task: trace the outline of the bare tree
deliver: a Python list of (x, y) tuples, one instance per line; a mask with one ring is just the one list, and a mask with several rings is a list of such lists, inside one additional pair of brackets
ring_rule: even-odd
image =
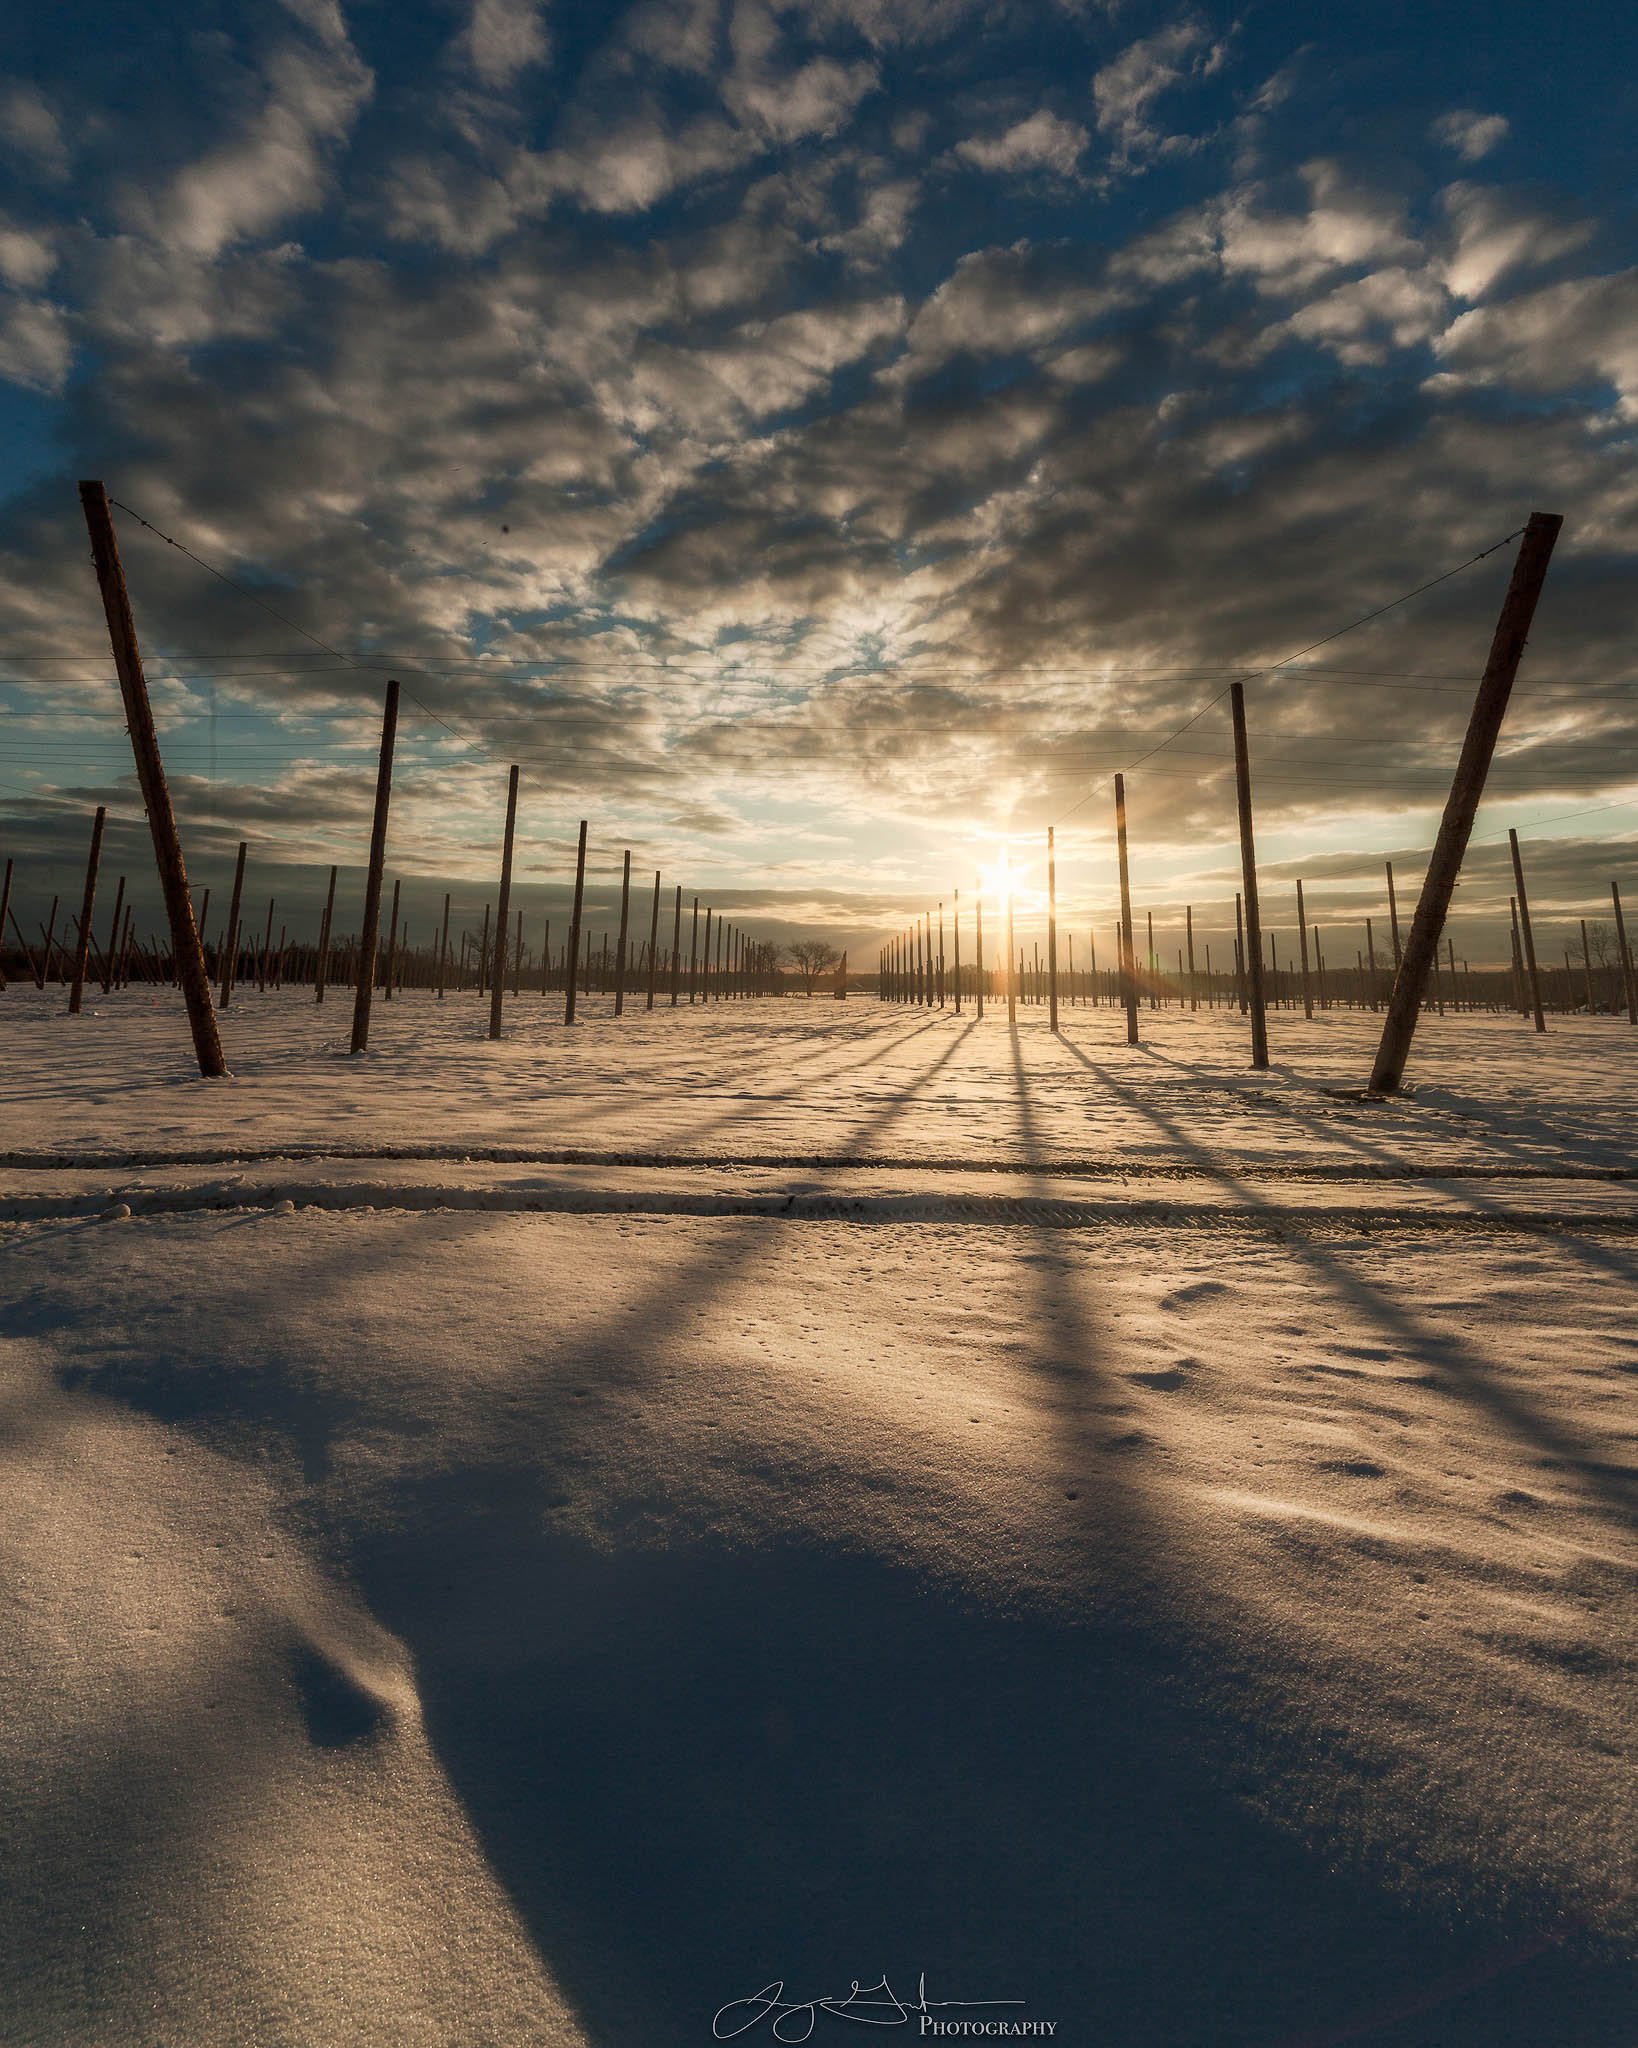
[(817, 978), (840, 963), (841, 954), (835, 947), (821, 940), (802, 940), (788, 947), (789, 956), (802, 979), (804, 994), (810, 998)]
[(1618, 967), (1620, 963), (1616, 935), (1612, 925), (1602, 921), (1594, 921), (1586, 927), (1586, 940), (1589, 964), (1602, 968)]

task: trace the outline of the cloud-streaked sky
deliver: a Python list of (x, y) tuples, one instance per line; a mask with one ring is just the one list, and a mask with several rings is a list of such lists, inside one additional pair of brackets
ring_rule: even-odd
[[(292, 904), (363, 855), (383, 677), (409, 690), (390, 859), (418, 905), (450, 885), (478, 903), (495, 862), (507, 761), (523, 764), (522, 863), (541, 904), (557, 892), (583, 814), (607, 869), (623, 847), (756, 928), (828, 925), (858, 948), (1056, 822), (1065, 911), (1104, 928), (1114, 888), (1107, 776), (1129, 766), (1138, 908), (1231, 903), (1234, 819), (1226, 704), (1144, 758), (1216, 693), (1477, 553), (1541, 507), (1567, 518), (1456, 913), (1489, 940), (1510, 823), (1538, 848), (1544, 914), (1600, 910), (1637, 865), (1638, 256), (1632, 180), (1638, 29), (1612, 10), (1455, 6), (1156, 8), (1078, 0), (694, 0), (148, 5), (66, 0), (0, 30), (0, 832), (34, 891), (67, 884), (97, 801), (115, 811), (114, 857), (144, 876), (138, 805), (73, 481), (84, 474), (267, 602), (277, 619), (121, 515), (121, 539), (194, 875), (219, 884), (240, 835)], [(1247, 691), (1272, 925), (1297, 873), (1311, 875), (1327, 920), (1380, 910), (1380, 860), (1419, 875), (1511, 560), (1507, 549)]]

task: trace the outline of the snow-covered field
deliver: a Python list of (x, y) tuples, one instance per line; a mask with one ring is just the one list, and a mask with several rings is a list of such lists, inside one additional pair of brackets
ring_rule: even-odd
[[(9, 1559), (0, 1632), (0, 2039), (9, 2044), (669, 2048), (713, 2039), (713, 2015), (779, 1981), (791, 2005), (887, 1980), (900, 1998), (1023, 2003), (942, 2008), (939, 2021), (1053, 2021), (1055, 2041), (1154, 2048), (1624, 2044), (1634, 2039), (1631, 1621), (1638, 1031), (1615, 1019), (1428, 1018), (1401, 1104), (1356, 1101), (1377, 1018), (1274, 1016), (1272, 1072), (1252, 1074), (1237, 1017), (1145, 1012), (1137, 1051), (1109, 1009), (974, 1019), (817, 998), (557, 1024), (555, 1004), (520, 997), (496, 1046), (475, 997), (378, 1003), (370, 1056), (345, 1059), (346, 1002), (240, 991), (223, 1024), (235, 1078), (198, 1081), (175, 998), (129, 991), (77, 1021), (15, 985), (0, 997), (7, 1117), (0, 1149), (0, 1497)], [(842, 2015), (770, 2010), (741, 2038), (843, 2042), (858, 2037)], [(929, 2038), (917, 2011), (888, 2040)]]

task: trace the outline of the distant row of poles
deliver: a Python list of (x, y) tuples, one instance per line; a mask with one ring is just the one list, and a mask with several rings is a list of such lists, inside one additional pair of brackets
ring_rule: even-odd
[[(1141, 1008), (1230, 1006), (1249, 1016), (1251, 1004), (1242, 897), (1236, 892), (1232, 971), (1213, 968), (1210, 942), (1203, 944), (1204, 968), (1197, 968), (1193, 906), (1187, 906), (1175, 980), (1163, 967), (1156, 949), (1153, 913), (1146, 915), (1147, 961), (1141, 969), (1122, 919), (1112, 928), (1117, 969), (1098, 970), (1096, 932), (1087, 931), (1087, 965), (1076, 970), (1073, 931), (1065, 930), (1067, 960), (1060, 976), (1054, 835), (1047, 832), (1048, 900), (1045, 961), (1035, 940), (1032, 962), (1014, 940), (1011, 895), (1004, 897), (1006, 943), (993, 968), (985, 965), (981, 891), (973, 901), (974, 958), (963, 964), (960, 891), (953, 892), (950, 913), (951, 954), (946, 954), (946, 906), (941, 902), (889, 942), (878, 956), (878, 993), (882, 1001), (962, 1009), (967, 999), (981, 1018), (987, 1004), (1005, 1000), (1010, 1018), (1020, 1004), (1047, 1007), (1055, 1030), (1060, 1004), (1125, 1007), (1131, 1020)], [(1604, 958), (1596, 958), (1586, 919), (1579, 919), (1581, 963), (1565, 947), (1563, 973), (1538, 967), (1515, 834), (1514, 854), (1520, 894), (1510, 898), (1512, 960), (1508, 970), (1477, 975), (1465, 959), (1458, 968), (1453, 939), (1446, 933), (1446, 966), (1433, 965), (1428, 1002), (1442, 1014), (1447, 1009), (1515, 1009), (1527, 1016), (1539, 1008), (1621, 1013), (1638, 1024), (1638, 978), (1627, 938), (1619, 885), (1610, 880), (1614, 930)], [(1374, 918), (1364, 918), (1364, 940), (1351, 969), (1327, 961), (1320, 927), (1308, 920), (1302, 880), (1295, 884), (1300, 969), (1280, 966), (1277, 933), (1268, 932), (1265, 995), (1269, 1008), (1300, 1005), (1307, 1017), (1339, 1005), (1380, 1011), (1389, 998), (1404, 955), (1392, 863), (1385, 863), (1392, 969), (1379, 960)]]

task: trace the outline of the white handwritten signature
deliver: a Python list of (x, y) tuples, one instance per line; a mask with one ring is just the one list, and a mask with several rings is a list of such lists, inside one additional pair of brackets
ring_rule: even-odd
[[(929, 2001), (926, 1994), (926, 1977), (921, 1972), (916, 1999), (907, 2004), (894, 1994), (885, 1975), (875, 1984), (865, 1986), (854, 1980), (847, 1997), (825, 1996), (795, 2003), (784, 2000), (784, 1980), (774, 1980), (749, 1997), (737, 1999), (721, 2007), (713, 2018), (713, 2037), (725, 2041), (738, 2037), (771, 2016), (773, 2038), (783, 2043), (801, 2043), (810, 2037), (819, 2012), (860, 2024), (879, 2026), (908, 2025), (914, 2015), (948, 2010), (995, 2006), (1022, 2006), (1025, 2000)], [(785, 2031), (793, 2021), (800, 2025), (800, 2031)]]

